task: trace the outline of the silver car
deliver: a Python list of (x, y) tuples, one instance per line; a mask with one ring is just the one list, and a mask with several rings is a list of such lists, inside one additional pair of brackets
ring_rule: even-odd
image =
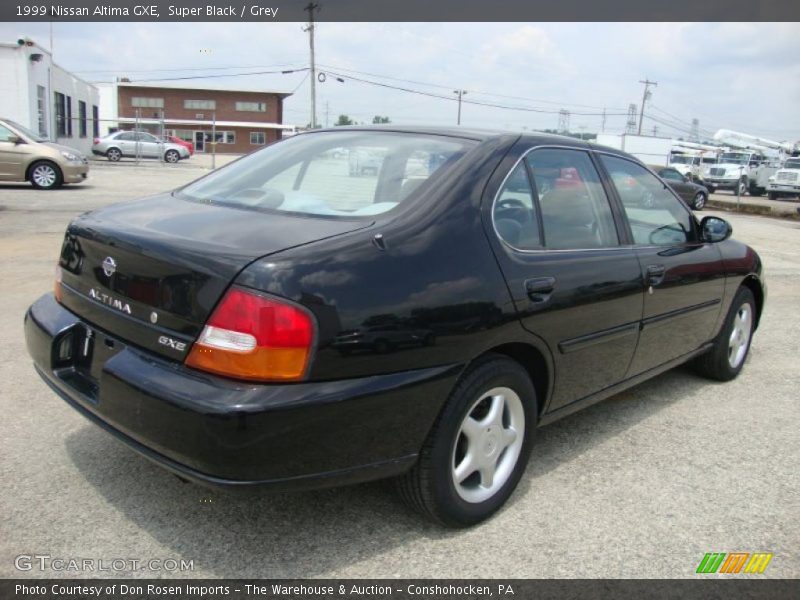
[(170, 163), (177, 163), (179, 160), (189, 158), (190, 154), (187, 148), (178, 144), (162, 141), (150, 133), (130, 131), (118, 131), (96, 140), (92, 147), (93, 154), (107, 157), (110, 161), (117, 162), (123, 157), (161, 158)]

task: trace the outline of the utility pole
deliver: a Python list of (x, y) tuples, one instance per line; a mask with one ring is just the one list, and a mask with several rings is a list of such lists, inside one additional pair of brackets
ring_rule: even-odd
[(644, 81), (640, 80), (640, 83), (644, 84), (644, 89), (642, 103), (640, 108), (640, 112), (638, 130), (638, 135), (641, 135), (642, 131), (642, 124), (644, 113), (645, 104), (648, 98), (650, 97), (649, 88), (651, 85), (657, 87), (658, 83), (650, 80), (646, 78)]
[(310, 64), (310, 113), (311, 111), (310, 125), (311, 129), (316, 129), (316, 86), (315, 57), (314, 34), (315, 25), (314, 24), (314, 11), (319, 9), (319, 5), (313, 2), (309, 2), (309, 4), (303, 9), (309, 13), (309, 19), (307, 27), (305, 29), (309, 34)]
[(329, 103), (327, 100), (325, 103), (325, 128), (329, 127)]
[(461, 123), (461, 116), (462, 96), (467, 94), (467, 90), (460, 89), (458, 90), (454, 90), (453, 94), (457, 94), (458, 98), (458, 103), (457, 124), (460, 125)]
[(604, 132), (606, 123), (606, 110), (604, 107), (602, 115), (601, 132)]

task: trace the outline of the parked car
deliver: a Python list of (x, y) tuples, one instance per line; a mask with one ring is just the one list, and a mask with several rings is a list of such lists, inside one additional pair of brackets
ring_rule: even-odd
[(125, 131), (118, 131), (99, 139), (95, 139), (92, 148), (93, 154), (107, 157), (111, 162), (118, 162), (122, 157), (163, 158), (166, 162), (175, 163), (182, 159), (189, 158), (190, 154), (186, 146), (171, 142), (167, 143), (160, 140), (155, 136), (147, 132)]
[(72, 148), (50, 142), (45, 138), (9, 119), (0, 118), (0, 181), (9, 182), (23, 182), (28, 181), (37, 189), (54, 189), (66, 184), (83, 182), (87, 178), (89, 170), (88, 161), (82, 153)]
[(162, 139), (163, 142), (168, 143), (172, 143), (180, 145), (186, 147), (191, 157), (194, 153), (194, 144), (191, 142), (180, 138), (176, 136), (164, 136)]
[[(537, 429), (687, 361), (711, 380), (730, 381), (741, 372), (767, 296), (761, 261), (754, 249), (731, 239), (731, 225), (714, 215), (700, 220), (644, 165), (625, 153), (562, 137), (454, 129), (381, 127), (317, 130), (299, 134), (253, 153), (171, 193), (103, 208), (76, 217), (66, 229), (53, 292), (40, 297), (25, 314), (26, 341), (38, 373), (69, 405), (138, 452), (184, 478), (215, 485), (311, 488), (393, 477), (406, 503), (446, 526), (470, 526), (490, 516), (506, 502), (523, 475)], [(343, 335), (364, 325), (406, 321), (436, 332), (435, 347), (418, 344), (390, 354), (338, 352)], [(327, 150), (348, 147), (351, 155), (364, 147), (381, 149), (384, 159), (375, 183), (340, 175), (327, 158)], [(439, 157), (423, 182), (404, 195), (408, 161), (425, 157)]]
[(669, 186), (691, 209), (699, 211), (703, 209), (708, 198), (708, 189), (704, 186), (694, 182), (688, 177), (683, 175), (674, 168), (652, 167), (656, 172)]

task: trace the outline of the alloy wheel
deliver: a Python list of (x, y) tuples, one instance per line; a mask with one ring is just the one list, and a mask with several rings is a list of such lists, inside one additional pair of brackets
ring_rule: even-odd
[(31, 177), (37, 186), (43, 188), (48, 188), (53, 186), (57, 179), (57, 174), (54, 168), (49, 165), (43, 164), (35, 167), (31, 175)]
[(734, 319), (728, 345), (728, 359), (730, 367), (735, 369), (739, 367), (746, 355), (752, 331), (752, 308), (750, 304), (744, 303), (739, 308)]
[(456, 491), (463, 500), (470, 503), (480, 503), (494, 496), (505, 484), (513, 472), (518, 460), (525, 436), (525, 414), (521, 399), (516, 392), (507, 387), (497, 387), (485, 392), (473, 405), (463, 419), (452, 451), (451, 472)]

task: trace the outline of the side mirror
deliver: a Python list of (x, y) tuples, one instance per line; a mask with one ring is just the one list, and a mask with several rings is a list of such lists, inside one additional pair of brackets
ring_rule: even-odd
[(715, 243), (726, 240), (731, 236), (733, 231), (730, 223), (725, 220), (718, 217), (708, 216), (703, 218), (700, 224), (702, 238), (704, 242)]
[(12, 144), (17, 145), (24, 143), (24, 141), (21, 137), (12, 134), (7, 137), (5, 141)]

